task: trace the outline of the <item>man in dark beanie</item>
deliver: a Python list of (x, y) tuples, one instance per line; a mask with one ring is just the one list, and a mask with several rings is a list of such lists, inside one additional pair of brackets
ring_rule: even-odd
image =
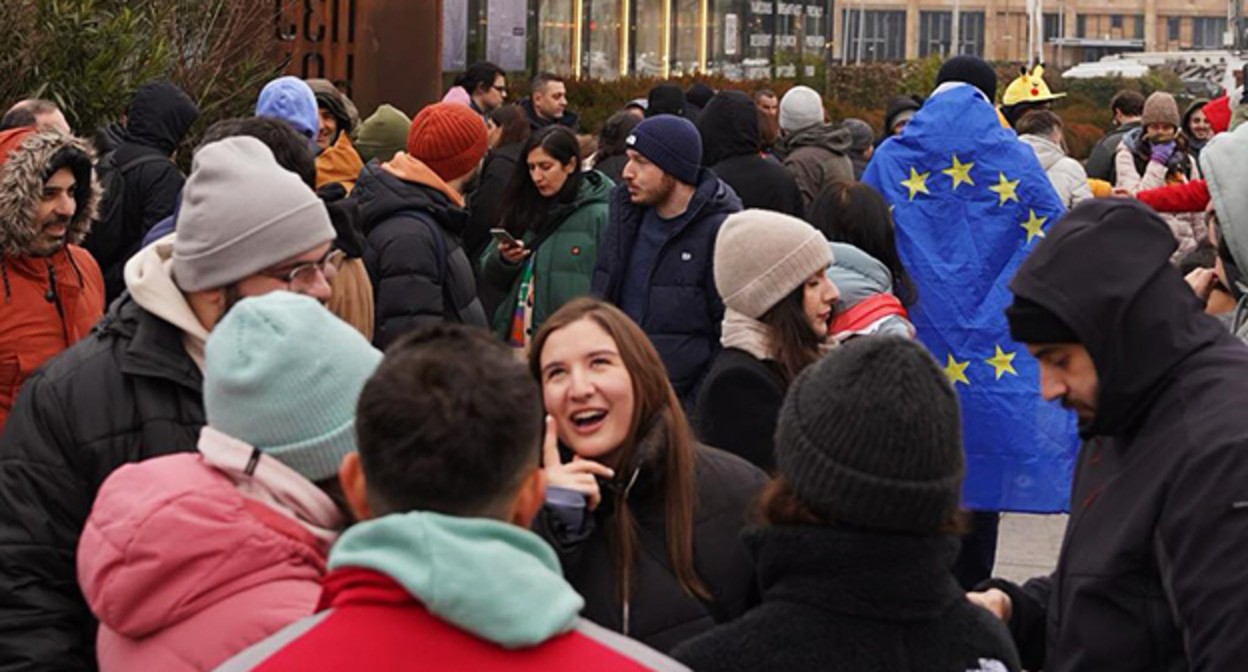
[(684, 92), (676, 84), (661, 84), (652, 88), (648, 94), (648, 102), (645, 114), (647, 118), (665, 114), (682, 117), (687, 117), (687, 102)]
[(1083, 444), (1075, 471), (1068, 527), (1055, 572), (1020, 586), (997, 579), (970, 597), (1007, 621), (1026, 667), (1051, 671), (1127, 669), (1240, 669), (1248, 655), (1248, 582), (1244, 578), (1248, 548), (1248, 420), (1241, 408), (1248, 395), (1248, 352), (1202, 305), (1169, 260), (1176, 244), (1168, 228), (1152, 210), (1134, 201), (1095, 199), (1074, 208), (1024, 262), (1010, 285), (1016, 300), (1007, 312), (1013, 338), (1026, 345), (1038, 362), (1041, 394), (1077, 412)]
[(958, 398), (940, 367), (920, 344), (894, 336), (852, 340), (805, 370), (791, 386), (780, 413), (775, 446), (779, 476), (762, 497), (760, 511), (764, 524), (746, 533), (746, 541), (753, 550), (763, 590), (762, 604), (735, 622), (720, 627), (677, 648), (672, 655), (693, 669), (723, 672), (754, 670), (823, 670), (833, 661), (837, 670), (1019, 670), (1018, 657), (1004, 627), (988, 613), (967, 602), (950, 569), (958, 549), (959, 503), (964, 466)]
[(701, 165), (703, 149), (698, 129), (689, 120), (664, 114), (639, 123), (626, 141), (628, 160), (622, 172), (623, 181), (611, 194), (610, 213), (611, 222), (599, 247), (591, 292), (618, 306), (645, 330), (662, 358), (673, 386), (686, 407), (696, 396), (697, 387), (718, 351), (724, 308), (713, 279), (713, 249), (718, 232), (725, 218), (743, 207), (734, 190)]

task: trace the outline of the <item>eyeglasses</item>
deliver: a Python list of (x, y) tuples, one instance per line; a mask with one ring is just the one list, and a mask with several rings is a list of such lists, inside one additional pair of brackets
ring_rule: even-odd
[(492, 86), (491, 88), (495, 90), (504, 95), (506, 95), (508, 91), (506, 86)]
[(315, 285), (321, 274), (325, 277), (327, 282), (332, 280), (332, 276), (339, 270), (346, 259), (346, 254), (342, 250), (333, 249), (328, 252), (318, 261), (301, 263), (287, 269), (280, 269), (261, 271), (259, 274), (288, 284), (291, 291), (305, 290)]

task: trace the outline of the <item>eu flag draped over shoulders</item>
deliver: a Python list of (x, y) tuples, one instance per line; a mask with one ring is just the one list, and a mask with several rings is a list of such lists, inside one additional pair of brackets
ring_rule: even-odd
[(1066, 510), (1078, 437), (1074, 415), (1039, 397), (1038, 366), (1024, 346), (1011, 341), (1004, 311), (1013, 299), (1006, 286), (1025, 257), (1065, 211), (1032, 149), (1001, 124), (992, 105), (973, 87), (960, 84), (938, 88), (900, 134), (878, 148), (863, 178), (892, 205), (900, 257), (918, 287), (919, 299), (910, 314), (920, 339), (939, 362), (960, 396), (967, 463), (963, 502), (969, 509), (989, 511), (1054, 512)]

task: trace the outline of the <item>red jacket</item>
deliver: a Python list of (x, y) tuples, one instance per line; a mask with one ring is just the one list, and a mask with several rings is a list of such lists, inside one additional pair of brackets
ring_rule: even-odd
[(436, 617), (391, 577), (371, 570), (347, 567), (333, 571), (325, 579), (320, 613), (300, 621), (224, 664), (218, 671), (251, 670), (258, 672), (337, 670), (351, 669), (404, 672), (458, 670), (569, 672), (589, 670), (600, 672), (685, 668), (645, 646), (582, 620), (577, 629), (528, 648), (507, 649), (467, 632)]
[(1205, 181), (1200, 179), (1137, 192), (1134, 197), (1159, 212), (1174, 213), (1203, 212), (1210, 200), (1210, 195)]
[(71, 244), (49, 257), (43, 258), (4, 255), (0, 262), (0, 433), (22, 384), (40, 365), (86, 336), (102, 316), (104, 307), (104, 288), (101, 272), (95, 261), (85, 249)]

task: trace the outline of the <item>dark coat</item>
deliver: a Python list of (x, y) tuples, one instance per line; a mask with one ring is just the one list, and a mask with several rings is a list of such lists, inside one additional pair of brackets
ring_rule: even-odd
[[(383, 349), (403, 334), (421, 327), (451, 321), (482, 327), (488, 326), (484, 311), (478, 299), (473, 268), (460, 241), (468, 218), (467, 212), (453, 204), (445, 194), (431, 186), (405, 181), (385, 170), (375, 161), (364, 168), (352, 194), (362, 209), (362, 228), (366, 236), (365, 263), (373, 285), (376, 303), (374, 345)], [(437, 228), (441, 236), (441, 247), (431, 226)], [(439, 247), (445, 251), (445, 259), (439, 259)]]
[(626, 154), (618, 154), (606, 158), (600, 161), (595, 162), (594, 169), (607, 175), (614, 183), (618, 184), (623, 183), (622, 172), (629, 159)]
[(1115, 159), (1118, 147), (1125, 135), (1132, 130), (1140, 127), (1140, 122), (1130, 122), (1119, 127), (1099, 140), (1092, 150), (1086, 162), (1085, 168), (1089, 178), (1100, 179), (1108, 182), (1112, 185), (1117, 183), (1116, 166)]
[(1147, 207), (1130, 200), (1108, 199), (1077, 205), (1024, 262), (1010, 287), (1016, 294), (1049, 309), (1071, 329), (1089, 351), (1100, 382), (1094, 421), (1080, 428), (1086, 441), (1076, 465), (1070, 504), (1071, 515), (1054, 575), (1022, 586), (994, 581), (1013, 597), (1011, 629), (1027, 667), (1054, 672), (1081, 670), (1240, 670), (1248, 657), (1248, 581), (1243, 580), (1248, 561), (1248, 516), (1244, 506), (1248, 475), (1248, 419), (1242, 408), (1248, 396), (1248, 350), (1214, 318), (1203, 314), (1203, 306), (1168, 260), (1176, 245), (1166, 226)]
[[(659, 251), (656, 262), (650, 270), (645, 312), (638, 321), (660, 354), (674, 388), (682, 400), (690, 401), (719, 348), (720, 330), (724, 308), (713, 278), (714, 245), (721, 225), (728, 215), (741, 210), (741, 203), (733, 190), (709, 171), (703, 170), (694, 196), (684, 214), (672, 222), (671, 232)], [(599, 250), (591, 292), (618, 306), (633, 246), (638, 234), (644, 207), (632, 204), (626, 185), (618, 185), (612, 192), (610, 209), (611, 223)]]
[(107, 301), (111, 303), (125, 288), (123, 273), (125, 262), (142, 247), (142, 241), (149, 230), (174, 212), (185, 178), (170, 158), (199, 115), (199, 110), (188, 96), (175, 86), (166, 82), (156, 82), (145, 85), (138, 90), (130, 106), (124, 139), (113, 154), (112, 163), (119, 168), (143, 157), (160, 157), (164, 159), (137, 164), (125, 173), (121, 230), (103, 230), (102, 226), (113, 223), (100, 222), (84, 244), (100, 265), (105, 280)]
[(538, 116), (533, 106), (531, 98), (527, 98), (519, 102), (529, 121), (531, 130), (535, 132), (549, 126), (557, 124), (570, 128), (575, 132), (579, 131), (579, 116), (574, 112), (565, 108), (564, 114), (559, 118), (553, 121), (544, 119)]
[(696, 407), (695, 420), (699, 439), (705, 443), (734, 454), (769, 472), (774, 469), (774, 435), (779, 412), (788, 386), (779, 367), (775, 362), (758, 359), (743, 350), (726, 347), (717, 356), (699, 391)]
[(523, 143), (514, 143), (488, 152), (484, 160), (480, 179), (477, 187), (468, 198), (469, 219), (464, 232), (463, 243), (468, 256), (475, 262), (491, 245), (492, 238), (489, 229), (500, 226), (500, 209), (506, 188), (511, 179), (520, 160)]
[(697, 492), (693, 542), (696, 573), (714, 597), (709, 603), (691, 596), (682, 589), (668, 561), (661, 481), (645, 461), (627, 498), (634, 517), (640, 545), (634, 581), (636, 588), (627, 608), (629, 617), (627, 630), (623, 622), (625, 607), (618, 598), (615, 579), (616, 565), (604, 527), (612, 510), (613, 498), (607, 496), (580, 532), (571, 532), (546, 508), (534, 523), (535, 530), (557, 550), (565, 576), (587, 603), (580, 615), (606, 628), (628, 635), (662, 652), (721, 623), (740, 617), (758, 598), (753, 566), (739, 536), (746, 523), (754, 500), (766, 482), (765, 475), (742, 460), (718, 450), (699, 446), (695, 447)]
[(761, 141), (758, 123), (758, 111), (752, 99), (745, 93), (738, 91), (723, 91), (714, 96), (698, 118), (698, 128), (703, 142), (703, 165), (710, 167), (719, 178), (732, 187), (742, 202), (744, 208), (761, 208), (801, 217), (804, 210), (802, 195), (793, 176), (783, 165), (763, 158), (760, 152)]
[(78, 538), (99, 486), (112, 471), (127, 463), (171, 453), (194, 451), (199, 433), (205, 422), (200, 371), (185, 351), (180, 330), (144, 310), (125, 294), (90, 335), (36, 372), (23, 387), (0, 442), (0, 566), (0, 670), (93, 669), (94, 665), (95, 623), (77, 586), (75, 560)]
[[(1020, 670), (1018, 658), (1004, 626), (986, 611), (969, 603), (948, 569), (959, 547), (956, 540), (948, 536), (918, 537), (813, 526), (780, 526), (752, 529), (744, 535), (755, 557), (763, 592), (762, 604), (742, 617), (682, 645), (673, 652), (674, 657), (699, 672), (834, 670), (840, 672), (964, 672), (985, 669)], [(989, 659), (1002, 664), (999, 669), (982, 665)]]
[(792, 175), (800, 190), (804, 206), (808, 208), (829, 183), (838, 181), (851, 182), (855, 179), (853, 165), (849, 157), (849, 149), (853, 140), (848, 128), (838, 125), (813, 125), (783, 136), (775, 146), (776, 154), (781, 157), (784, 166)]

